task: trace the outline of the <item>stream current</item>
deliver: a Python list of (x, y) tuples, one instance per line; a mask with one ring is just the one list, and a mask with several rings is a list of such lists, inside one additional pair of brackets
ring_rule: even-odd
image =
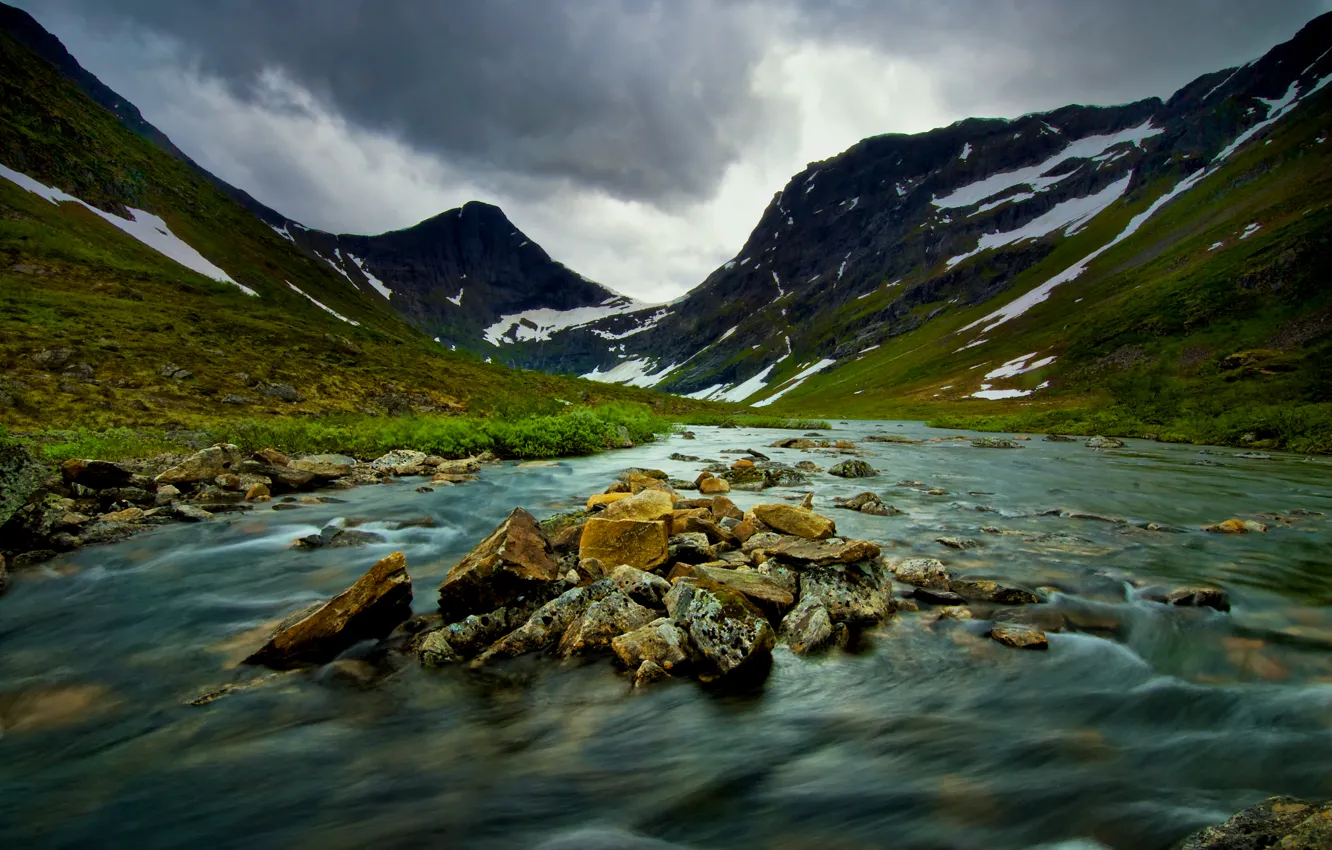
[[(816, 473), (811, 487), (730, 494), (742, 508), (811, 490), (842, 535), (879, 541), (887, 558), (940, 557), (953, 572), (1054, 589), (1047, 606), (1067, 623), (1045, 652), (1011, 650), (984, 637), (983, 623), (934, 624), (928, 610), (902, 614), (872, 632), (856, 651), (799, 659), (779, 645), (770, 677), (759, 692), (720, 694), (682, 680), (635, 691), (607, 657), (572, 663), (530, 656), (477, 673), (464, 668), (422, 669), (413, 662), (368, 685), (337, 666), (278, 676), (199, 707), (187, 702), (217, 687), (266, 675), (237, 664), (278, 617), (345, 589), (380, 556), (405, 551), (418, 614), (432, 610), (441, 578), (516, 505), (541, 517), (578, 506), (628, 466), (654, 467), (693, 480), (703, 463), (668, 460), (672, 452), (726, 460), (723, 450), (755, 448), (780, 461), (833, 465), (840, 456), (764, 447), (789, 431), (695, 428), (697, 436), (551, 464), (486, 466), (479, 482), (418, 493), (422, 479), (331, 493), (343, 502), (220, 516), (214, 523), (169, 525), (113, 545), (87, 548), (17, 575), (0, 613), (0, 847), (121, 847), (782, 848), (1157, 848), (1272, 794), (1332, 798), (1332, 464), (1289, 455), (1244, 460), (1234, 451), (1133, 441), (1114, 452), (1034, 439), (1019, 450), (978, 449), (965, 442), (859, 444), (878, 477), (847, 481)], [(1170, 607), (1141, 598), (1139, 589), (1196, 583), (1225, 588), (1232, 611)], [(389, 542), (360, 549), (296, 551), (290, 541), (333, 522), (382, 533)], [(887, 434), (924, 438), (961, 434), (912, 423), (849, 422), (823, 432), (831, 440)], [(832, 499), (872, 489), (905, 515), (880, 518), (832, 508)], [(1268, 533), (1208, 535), (1202, 524), (1274, 513)], [(981, 546), (957, 552), (934, 542), (937, 536), (970, 537)], [(1037, 515), (1054, 507), (1126, 521)]]

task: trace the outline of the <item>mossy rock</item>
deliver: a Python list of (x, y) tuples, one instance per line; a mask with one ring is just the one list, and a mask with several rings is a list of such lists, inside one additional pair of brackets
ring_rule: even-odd
[(54, 476), (48, 466), (36, 458), (24, 444), (0, 435), (0, 528), (41, 488), (51, 482)]

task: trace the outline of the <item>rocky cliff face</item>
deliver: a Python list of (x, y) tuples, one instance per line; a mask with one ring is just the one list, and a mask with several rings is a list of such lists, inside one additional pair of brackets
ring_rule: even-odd
[[(548, 343), (566, 368), (601, 378), (738, 401), (760, 397), (804, 373), (831, 369), (874, 347), (980, 304), (1011, 299), (1016, 284), (1073, 236), (1096, 233), (1098, 246), (1130, 238), (1150, 215), (1121, 224), (1128, 210), (1153, 214), (1231, 161), (1241, 149), (1263, 144), (1283, 119), (1294, 113), (1329, 109), (1325, 86), (1332, 78), (1332, 16), (1324, 16), (1254, 63), (1202, 76), (1164, 102), (1154, 98), (1116, 107), (1071, 106), (1014, 120), (972, 119), (922, 134), (875, 136), (828, 160), (811, 164), (776, 194), (743, 249), (680, 302), (564, 331)], [(513, 357), (520, 363), (530, 356), (519, 347)]]

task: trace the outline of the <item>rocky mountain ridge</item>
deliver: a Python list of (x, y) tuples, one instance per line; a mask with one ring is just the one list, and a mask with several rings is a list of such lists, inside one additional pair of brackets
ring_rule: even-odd
[[(564, 369), (599, 378), (736, 401), (771, 402), (774, 390), (790, 389), (816, 372), (830, 370), (937, 320), (986, 303), (997, 305), (1026, 287), (1026, 276), (1076, 235), (1096, 232), (1095, 250), (1126, 240), (1174, 199), (1276, 134), (1292, 114), (1326, 113), (1332, 69), (1332, 16), (1322, 16), (1257, 61), (1201, 76), (1164, 101), (1154, 98), (1115, 107), (1073, 106), (1014, 119), (968, 119), (928, 133), (871, 137), (829, 160), (811, 164), (776, 194), (741, 251), (642, 331), (644, 312), (558, 333), (551, 342)], [(633, 333), (611, 351), (600, 335), (627, 328)], [(987, 320), (986, 327), (1021, 314), (1024, 301)], [(1084, 268), (1070, 262), (1063, 267), (1070, 280)], [(1259, 180), (1262, 174), (1238, 174), (1231, 181)], [(977, 342), (980, 333), (959, 339), (959, 346)], [(1089, 263), (1099, 249), (1081, 255)]]

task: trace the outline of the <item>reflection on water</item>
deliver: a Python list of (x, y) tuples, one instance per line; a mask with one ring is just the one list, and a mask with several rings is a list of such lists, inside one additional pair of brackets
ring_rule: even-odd
[[(984, 622), (934, 622), (925, 614), (906, 614), (877, 630), (863, 651), (806, 661), (781, 650), (761, 693), (716, 695), (684, 681), (633, 693), (608, 660), (568, 663), (526, 658), (483, 673), (404, 666), (386, 677), (357, 654), (322, 669), (275, 676), (199, 707), (185, 704), (200, 694), (264, 675), (235, 665), (284, 613), (344, 589), (380, 555), (405, 550), (420, 612), (429, 611), (443, 573), (517, 504), (540, 515), (578, 503), (628, 465), (654, 466), (691, 479), (701, 465), (667, 460), (673, 450), (717, 459), (726, 448), (761, 447), (778, 433), (697, 428), (698, 437), (547, 466), (489, 468), (477, 483), (420, 494), (409, 483), (349, 491), (344, 502), (165, 528), (114, 546), (87, 549), (20, 576), (0, 610), (0, 839), (11, 846), (359, 847), (428, 843), (443, 847), (944, 848), (1155, 848), (1272, 793), (1332, 797), (1332, 493), (1332, 467), (1291, 456), (1260, 462), (1213, 456), (1222, 466), (1198, 466), (1195, 448), (1134, 442), (1122, 453), (1035, 441), (1018, 451), (972, 449), (967, 443), (864, 444), (881, 476), (854, 482), (818, 475), (816, 507), (835, 517), (843, 533), (883, 543), (889, 557), (940, 556), (956, 571), (1051, 589), (1042, 618), (1067, 624), (1046, 653), (1014, 652), (984, 638)], [(1144, 587), (1217, 582), (1231, 594), (1233, 612), (1171, 608), (1140, 599)], [(388, 541), (362, 549), (297, 551), (289, 543), (331, 522), (376, 532)], [(906, 512), (887, 519), (831, 509), (832, 499), (869, 489)], [(1278, 514), (1268, 534), (1208, 535), (1196, 530), (1206, 522)], [(938, 434), (915, 424), (858, 423), (833, 428), (829, 437)], [(963, 552), (939, 547), (937, 536), (968, 537), (983, 545)], [(742, 507), (799, 491), (732, 494)], [(763, 449), (778, 460), (835, 460), (788, 450)], [(1053, 507), (1121, 520), (1038, 516)]]

